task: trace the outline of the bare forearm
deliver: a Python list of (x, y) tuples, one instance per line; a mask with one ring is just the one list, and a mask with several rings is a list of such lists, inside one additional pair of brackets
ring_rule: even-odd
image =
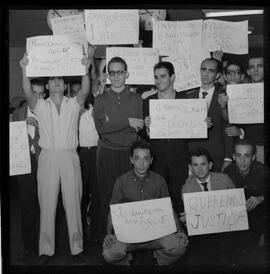
[(111, 215), (110, 211), (107, 218), (107, 225), (106, 232), (107, 236), (108, 234), (112, 234), (113, 232), (113, 228)]

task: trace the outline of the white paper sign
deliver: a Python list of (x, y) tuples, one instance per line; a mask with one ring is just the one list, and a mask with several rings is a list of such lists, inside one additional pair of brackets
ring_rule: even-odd
[[(157, 49), (149, 48), (139, 48), (117, 47), (106, 47), (106, 63), (107, 65), (111, 58), (118, 56), (124, 59), (127, 63), (129, 76), (126, 80), (126, 84), (135, 84), (139, 85), (141, 84), (150, 85), (154, 84), (154, 74), (153, 70), (154, 66), (159, 60), (159, 54)], [(110, 83), (108, 79), (107, 78), (107, 83)]]
[(162, 99), (158, 100), (152, 99), (149, 102), (149, 114), (151, 118), (150, 131), (150, 139), (183, 138), (207, 138), (207, 124), (205, 120), (207, 116), (207, 104), (206, 100), (202, 99)]
[(139, 11), (133, 9), (109, 10), (85, 10), (85, 14), (86, 36), (90, 44), (102, 45), (111, 44), (109, 45), (124, 44), (138, 44), (139, 32)]
[(171, 200), (168, 196), (167, 198), (154, 199), (141, 201), (137, 202), (133, 202), (110, 205), (113, 226), (115, 234), (118, 240), (125, 243), (139, 243), (154, 240), (159, 238), (176, 232), (176, 227), (172, 209)]
[(10, 166), (10, 176), (16, 175), (27, 174), (31, 173), (31, 166), (29, 148), (29, 144), (27, 130), (26, 122), (24, 121), (18, 121), (16, 122), (10, 122), (9, 125), (9, 133), (10, 133), (9, 137), (10, 145), (9, 149)]
[(50, 36), (39, 36), (27, 38), (27, 50), (29, 62), (26, 68), (26, 73), (27, 77), (61, 76), (74, 76), (85, 75), (86, 71), (85, 67), (81, 62), (83, 56), (82, 51), (82, 42), (72, 36), (60, 35), (52, 35)]
[(229, 123), (239, 124), (238, 123), (244, 124), (264, 123), (264, 83), (251, 83), (249, 84), (239, 84), (227, 85), (226, 91), (229, 98), (228, 105)]
[(203, 48), (209, 51), (221, 50), (226, 53), (239, 54), (248, 54), (248, 21), (236, 22), (232, 22), (217, 20), (210, 20), (205, 20), (203, 23)]
[(186, 58), (182, 58), (177, 56), (172, 56), (168, 57), (162, 58), (163, 61), (167, 61), (172, 63), (174, 67), (175, 71), (175, 78), (174, 87), (177, 91), (181, 91), (199, 87), (201, 86), (200, 69), (198, 68), (194, 68), (191, 63), (190, 59)]
[(186, 220), (188, 235), (194, 235), (216, 233), (243, 230), (249, 230), (246, 207), (246, 201), (243, 188), (237, 188), (239, 189), (220, 190), (203, 192), (185, 193), (183, 194), (184, 206), (186, 214)]

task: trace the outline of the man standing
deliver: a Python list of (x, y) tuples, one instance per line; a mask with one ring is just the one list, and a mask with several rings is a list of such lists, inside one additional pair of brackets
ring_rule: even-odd
[[(206, 149), (200, 147), (190, 151), (189, 159), (190, 163), (189, 166), (191, 173), (182, 189), (182, 194), (187, 193), (207, 191), (217, 190), (232, 189), (236, 187), (227, 174), (216, 172), (209, 172), (212, 168), (212, 157)], [(230, 233), (223, 233), (210, 234), (191, 236), (190, 239), (190, 262), (197, 264), (212, 264), (227, 263), (231, 252), (232, 237)], [(180, 221), (185, 222), (185, 213), (181, 213)]]
[(240, 140), (239, 138), (234, 145), (234, 152), (233, 157), (235, 162), (229, 166), (224, 171), (224, 173), (228, 174), (235, 184), (237, 188), (244, 188), (246, 200), (246, 205), (248, 213), (249, 230), (235, 232), (235, 241), (234, 239), (235, 246), (234, 250), (236, 250), (235, 255), (243, 251), (250, 254), (256, 250), (262, 243), (261, 239), (263, 238), (264, 210), (264, 169), (264, 165), (261, 163), (256, 161), (256, 147), (253, 143), (246, 139)]
[[(38, 184), (38, 194), (40, 209), (40, 225), (39, 246), (40, 264), (48, 263), (49, 258), (54, 255), (55, 249), (55, 217), (58, 195), (61, 184), (63, 203), (66, 213), (68, 228), (70, 249), (74, 259), (79, 260), (85, 259), (82, 253), (83, 249), (82, 228), (80, 204), (82, 191), (82, 186), (80, 164), (77, 152), (78, 140), (77, 134), (78, 128), (78, 118), (80, 109), (84, 102), (90, 88), (90, 81), (88, 73), (82, 77), (82, 87), (75, 98), (68, 98), (63, 95), (66, 87), (63, 77), (49, 77), (48, 82), (46, 86), (49, 91), (49, 96), (46, 100), (42, 99), (37, 99), (33, 92), (29, 78), (26, 75), (26, 67), (29, 61), (26, 53), (20, 62), (22, 73), (22, 82), (24, 94), (29, 106), (34, 112), (38, 121), (40, 133), (39, 145), (42, 149), (39, 157), (37, 174)], [(82, 62), (88, 72), (90, 63), (90, 59), (83, 57)]]
[(226, 122), (226, 105), (221, 104), (218, 99), (220, 94), (224, 93), (220, 85), (215, 85), (215, 83), (218, 79), (222, 70), (221, 62), (213, 58), (206, 58), (201, 64), (200, 72), (201, 76), (201, 87), (196, 89), (186, 91), (187, 97), (190, 98), (201, 98), (207, 100), (208, 112), (208, 116), (207, 120), (208, 124), (208, 139), (194, 139), (189, 141), (189, 149), (193, 149), (197, 147), (202, 147), (209, 151), (213, 159), (213, 171), (220, 171), (228, 164), (227, 162), (231, 163), (232, 159), (232, 150), (226, 150), (230, 147), (229, 142), (233, 142), (232, 138), (228, 139), (228, 143), (225, 143), (226, 134), (224, 133)]
[(100, 219), (99, 232), (101, 238), (104, 237), (106, 229), (106, 219), (109, 208), (109, 202), (115, 181), (119, 176), (128, 171), (131, 167), (129, 160), (129, 154), (132, 143), (138, 139), (137, 132), (144, 127), (142, 108), (142, 101), (140, 95), (129, 91), (125, 84), (125, 82), (129, 75), (127, 69), (127, 64), (121, 57), (113, 57), (108, 64), (108, 76), (111, 83), (110, 89), (101, 95), (96, 97), (94, 104), (93, 114), (95, 125), (100, 137), (98, 143), (98, 185), (100, 196), (100, 211), (99, 215)]
[[(32, 112), (27, 104), (25, 104), (13, 112), (13, 121), (26, 121), (27, 127), (30, 153), (31, 169), (31, 173), (17, 176), (17, 184), (18, 186), (21, 205), (21, 227), (24, 250), (19, 256), (21, 260), (28, 259), (31, 255), (36, 256), (38, 248), (39, 210), (37, 188), (37, 169), (38, 159), (40, 152), (40, 148), (38, 144), (39, 135), (38, 124), (36, 117)], [(45, 83), (40, 79), (34, 78), (30, 81), (34, 96), (38, 99), (43, 99), (45, 96)]]
[(181, 202), (181, 189), (188, 175), (188, 147), (186, 139), (151, 139), (150, 141), (148, 134), (151, 121), (151, 117), (149, 117), (149, 100), (172, 99), (181, 99), (186, 98), (185, 93), (181, 92), (176, 92), (174, 88), (175, 74), (173, 65), (169, 62), (159, 62), (154, 67), (154, 72), (155, 84), (158, 92), (144, 99), (143, 106), (145, 120), (146, 130), (144, 133), (144, 138), (150, 142), (155, 153), (155, 160), (153, 166), (153, 170), (163, 176), (168, 184), (171, 198), (172, 196), (173, 205), (177, 213), (179, 213), (183, 210)]
[[(117, 179), (114, 187), (111, 199), (110, 204), (114, 204), (139, 201), (169, 197), (168, 187), (163, 177), (149, 169), (153, 159), (153, 154), (151, 146), (147, 143), (142, 141), (137, 141), (132, 146), (130, 154), (130, 161), (133, 165), (133, 169), (124, 174)], [(153, 255), (156, 258), (158, 265), (169, 265), (178, 260), (185, 253), (188, 242), (187, 238), (183, 230), (176, 214), (174, 214), (177, 230), (177, 232), (151, 241), (140, 243), (130, 244), (119, 242), (113, 232), (113, 228), (111, 214), (108, 214), (107, 232), (103, 244), (103, 255), (106, 261), (118, 265), (130, 265), (130, 260), (132, 260), (132, 254), (129, 252), (145, 249), (154, 250)]]

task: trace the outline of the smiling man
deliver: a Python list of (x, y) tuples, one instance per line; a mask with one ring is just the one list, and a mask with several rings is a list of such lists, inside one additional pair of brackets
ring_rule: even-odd
[(155, 161), (153, 165), (153, 170), (163, 176), (167, 182), (171, 197), (172, 197), (173, 205), (177, 213), (180, 213), (183, 209), (181, 201), (181, 189), (188, 175), (188, 149), (187, 140), (183, 139), (149, 139), (148, 132), (151, 121), (151, 117), (149, 117), (149, 100), (173, 99), (178, 100), (186, 98), (185, 94), (182, 92), (178, 92), (174, 89), (175, 73), (172, 63), (168, 62), (159, 62), (154, 67), (154, 78), (156, 87), (158, 92), (144, 99), (143, 104), (144, 117), (146, 129), (143, 136), (146, 140), (150, 142), (155, 152)]

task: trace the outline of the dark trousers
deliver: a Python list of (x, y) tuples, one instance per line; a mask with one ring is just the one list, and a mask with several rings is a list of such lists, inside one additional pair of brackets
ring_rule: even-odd
[(184, 183), (188, 176), (188, 164), (186, 163), (182, 163), (178, 165), (174, 163), (164, 163), (163, 161), (163, 164), (158, 164), (154, 163), (153, 170), (159, 174), (164, 177), (167, 183), (172, 201), (174, 209), (175, 209), (177, 213), (183, 212), (184, 210), (183, 204), (181, 198), (181, 190)]
[(114, 185), (117, 178), (123, 174), (129, 171), (132, 167), (129, 157), (130, 151), (129, 149), (121, 150), (116, 150), (100, 147), (98, 155), (98, 185), (100, 201), (99, 224), (99, 236), (104, 238), (106, 230), (107, 217), (109, 210), (109, 203), (111, 198)]
[(37, 189), (37, 160), (35, 154), (30, 153), (31, 165), (31, 174), (17, 175), (17, 182), (19, 193), (21, 209), (21, 230), (24, 247), (24, 249), (33, 252), (37, 252), (38, 248), (39, 219), (39, 207)]
[(91, 229), (92, 235), (96, 234), (98, 227), (99, 197), (97, 181), (97, 147), (79, 147), (79, 154), (81, 166), (82, 173), (83, 191), (81, 205), (83, 226), (87, 225), (86, 224), (86, 219), (87, 207), (89, 203), (90, 199), (89, 193), (91, 196)]

